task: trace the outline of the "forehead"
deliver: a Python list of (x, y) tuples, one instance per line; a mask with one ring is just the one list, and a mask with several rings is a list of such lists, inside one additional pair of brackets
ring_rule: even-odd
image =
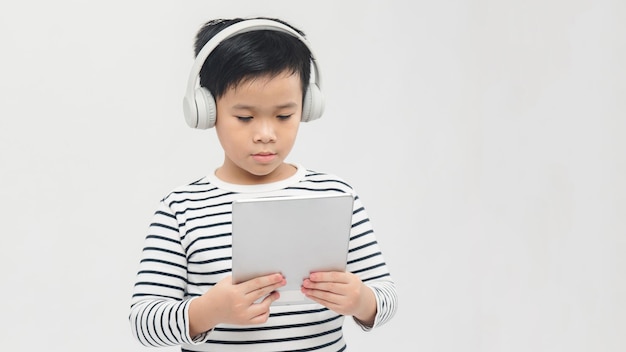
[(293, 108), (301, 106), (303, 95), (299, 75), (287, 74), (275, 76), (264, 76), (246, 80), (229, 89), (227, 89), (221, 97), (217, 99), (218, 109), (254, 110), (259, 111), (270, 110), (280, 108)]

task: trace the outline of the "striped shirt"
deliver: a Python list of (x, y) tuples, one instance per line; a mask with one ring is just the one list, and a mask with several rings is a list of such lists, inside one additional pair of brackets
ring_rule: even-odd
[(163, 346), (180, 345), (183, 351), (341, 351), (347, 349), (342, 330), (344, 317), (318, 304), (272, 306), (267, 323), (252, 326), (220, 325), (198, 336), (189, 336), (189, 316), (188, 311), (190, 300), (201, 295), (231, 273), (231, 216), (232, 202), (237, 199), (254, 197), (344, 193), (352, 193), (355, 197), (349, 246), (347, 270), (357, 275), (376, 294), (377, 312), (373, 327), (360, 326), (366, 331), (384, 324), (394, 315), (397, 305), (396, 288), (385, 263), (364, 207), (350, 185), (336, 176), (307, 170), (298, 165), (298, 171), (290, 178), (274, 183), (255, 185), (237, 185), (226, 183), (211, 175), (174, 190), (159, 203), (145, 240), (131, 303), (129, 318), (132, 332), (139, 342), (147, 346)]

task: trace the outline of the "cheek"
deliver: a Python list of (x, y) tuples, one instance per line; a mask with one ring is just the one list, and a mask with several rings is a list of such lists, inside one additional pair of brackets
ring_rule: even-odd
[(284, 143), (293, 146), (297, 138), (299, 124), (293, 126), (288, 129), (286, 129), (282, 135), (283, 144)]
[(293, 140), (295, 139), (298, 133), (299, 129), (301, 123), (299, 119), (293, 119), (295, 120), (289, 122), (292, 122), (289, 124), (287, 133), (290, 137), (289, 138)]
[(243, 138), (241, 133), (237, 133), (230, 130), (224, 126), (220, 126), (219, 129), (216, 125), (216, 134), (218, 138), (220, 144), (223, 150), (228, 154), (233, 153), (237, 153), (241, 146), (243, 142)]

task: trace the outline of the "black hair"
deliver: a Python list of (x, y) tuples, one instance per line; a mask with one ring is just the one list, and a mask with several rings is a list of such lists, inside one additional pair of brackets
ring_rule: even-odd
[[(200, 73), (200, 85), (208, 89), (215, 99), (219, 98), (229, 89), (236, 86), (244, 81), (264, 76), (275, 76), (286, 71), (300, 76), (303, 96), (309, 84), (311, 72), (311, 53), (308, 47), (299, 39), (290, 34), (272, 30), (257, 30), (238, 34), (223, 41), (213, 50), (202, 66)], [(246, 20), (242, 17), (232, 19), (217, 19), (208, 22), (198, 31), (195, 42), (195, 57), (212, 37), (225, 28), (233, 24)], [(256, 17), (260, 19), (267, 19), (275, 21), (290, 27), (303, 36), (303, 32), (281, 20), (272, 18)]]

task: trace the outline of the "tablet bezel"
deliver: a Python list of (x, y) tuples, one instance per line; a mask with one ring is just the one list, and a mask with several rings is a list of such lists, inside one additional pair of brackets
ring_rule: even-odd
[(275, 273), (282, 273), (287, 281), (287, 285), (279, 289), (281, 297), (274, 305), (313, 303), (300, 292), (301, 283), (312, 271), (346, 271), (348, 248), (354, 203), (354, 195), (347, 193), (328, 194), (268, 197), (251, 198), (235, 200), (232, 205), (232, 277), (235, 284), (260, 276)]

